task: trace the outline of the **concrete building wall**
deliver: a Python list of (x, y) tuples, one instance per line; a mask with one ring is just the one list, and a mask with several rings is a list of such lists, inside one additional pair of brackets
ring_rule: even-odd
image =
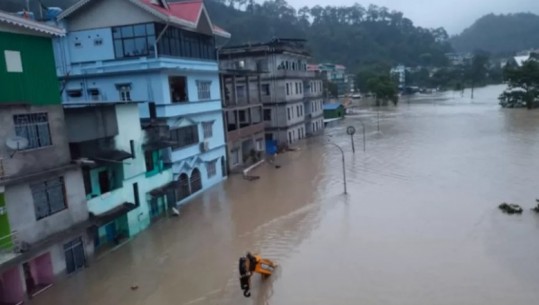
[[(91, 76), (84, 79), (80, 79), (76, 77), (67, 82), (66, 89), (63, 95), (64, 103), (80, 103), (93, 100), (88, 94), (87, 90), (91, 88), (98, 88), (100, 95), (98, 101), (116, 102), (121, 100), (119, 86), (126, 84), (130, 86), (131, 101), (151, 101), (160, 104), (170, 103), (170, 95), (168, 85), (168, 79), (165, 74), (157, 73), (146, 73), (140, 71), (132, 73), (112, 76), (100, 75)], [(69, 97), (68, 90), (82, 90), (82, 97)]]
[(100, 28), (91, 30), (75, 31), (68, 33), (64, 39), (66, 40), (69, 54), (72, 63), (111, 60), (115, 59), (113, 40), (111, 28)]
[[(64, 178), (67, 209), (39, 220), (36, 219), (34, 200), (29, 183), (24, 183), (5, 187), (5, 198), (8, 217), (12, 230), (17, 232), (16, 235), (18, 240), (27, 242), (31, 244), (41, 240), (53, 234), (67, 229), (74, 225), (82, 222), (88, 219), (88, 210), (85, 199), (85, 191), (80, 170), (72, 170), (59, 175)], [(50, 176), (48, 179), (54, 178)]]
[[(87, 29), (92, 29), (140, 23), (159, 21), (159, 19), (128, 1), (122, 0), (95, 0), (88, 4), (82, 9), (67, 18), (69, 22), (68, 31), (75, 31)], [(130, 14), (122, 14), (120, 19), (117, 12), (126, 12), (127, 10)]]
[[(14, 115), (37, 113), (46, 113), (48, 118), (51, 142), (53, 145), (20, 151), (14, 154), (12, 158), (4, 158), (2, 162), (5, 176), (20, 175), (37, 172), (67, 164), (71, 161), (65, 129), (63, 109), (60, 105), (42, 106), (32, 106), (10, 105), (10, 106), (0, 106), (0, 139), (0, 156), (9, 156), (14, 152), (5, 145), (7, 139), (16, 135), (14, 119)], [(47, 159), (47, 163), (42, 161)]]

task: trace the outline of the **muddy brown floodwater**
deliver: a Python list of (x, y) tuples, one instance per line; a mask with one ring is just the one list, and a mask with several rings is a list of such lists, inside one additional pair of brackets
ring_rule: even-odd
[[(375, 109), (363, 107), (353, 116), (326, 130), (326, 136), (312, 139), (301, 145), (301, 150), (277, 157), (282, 168), (276, 169), (266, 165), (256, 170), (261, 179), (251, 183), (234, 176), (182, 207), (180, 218), (163, 220), (122, 247), (93, 263), (91, 267), (60, 282), (30, 303), (35, 304), (71, 305), (76, 304), (124, 305), (145, 304), (234, 304), (325, 305), (329, 304), (470, 305), (536, 305), (539, 299), (539, 218), (529, 211), (539, 194), (539, 111), (503, 110), (498, 107), (496, 97), (504, 88), (497, 86), (477, 90), (475, 100), (452, 93), (401, 100), (400, 106), (380, 109), (381, 132), (377, 132), (377, 114)], [(278, 272), (264, 282), (254, 275), (251, 299), (243, 298), (238, 282), (237, 259), (248, 250), (259, 252), (281, 264)], [(367, 126), (367, 152), (362, 153), (360, 132), (356, 139), (357, 154), (351, 154), (349, 138), (344, 135), (346, 126), (353, 125), (360, 131), (360, 119)], [(349, 195), (342, 195), (341, 158), (337, 148), (326, 144), (328, 134), (333, 142), (343, 145), (346, 155)], [(519, 203), (526, 209), (520, 217), (502, 214), (496, 207), (503, 201)], [(133, 282), (139, 286), (138, 291), (129, 290)]]

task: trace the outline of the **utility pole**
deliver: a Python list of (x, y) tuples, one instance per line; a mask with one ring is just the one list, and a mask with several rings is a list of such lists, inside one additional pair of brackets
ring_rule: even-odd
[(329, 143), (335, 146), (340, 150), (342, 157), (342, 164), (343, 180), (344, 190), (344, 194), (347, 194), (347, 190), (346, 175), (345, 168), (346, 170), (345, 163), (345, 157), (343, 149), (338, 145), (330, 141), (329, 142)]

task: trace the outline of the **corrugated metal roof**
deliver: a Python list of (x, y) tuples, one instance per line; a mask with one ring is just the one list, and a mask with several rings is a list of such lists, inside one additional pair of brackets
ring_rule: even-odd
[(5, 23), (30, 30), (39, 33), (46, 34), (52, 36), (65, 36), (66, 33), (64, 29), (62, 29), (43, 23), (13, 15), (5, 12), (0, 11), (0, 22)]
[(325, 103), (327, 104), (323, 104), (323, 110), (335, 110), (339, 108), (339, 107), (343, 107), (343, 105), (339, 103)]

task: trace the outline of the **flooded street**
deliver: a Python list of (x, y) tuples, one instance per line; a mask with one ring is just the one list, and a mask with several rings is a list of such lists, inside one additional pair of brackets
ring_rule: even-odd
[[(288, 305), (343, 304), (456, 305), (525, 305), (536, 304), (539, 297), (539, 216), (529, 211), (539, 196), (539, 111), (501, 110), (496, 99), (504, 86), (477, 89), (474, 101), (455, 93), (410, 99), (402, 98), (399, 106), (380, 109), (380, 132), (377, 132), (377, 110), (366, 106), (339, 124), (326, 130), (326, 135), (301, 144), (301, 150), (278, 156), (279, 170), (265, 164), (254, 172), (262, 179), (250, 182), (234, 176), (182, 207), (180, 218), (164, 219), (123, 246), (91, 264), (90, 268), (67, 278), (29, 303), (62, 305), (81, 304), (119, 305), (148, 304), (279, 304)], [(276, 274), (263, 282), (257, 274), (252, 279), (252, 298), (243, 298), (239, 285), (236, 260), (249, 249), (281, 264)], [(328, 138), (343, 147), (346, 155), (348, 195), (343, 195), (340, 151), (327, 143)], [(520, 203), (526, 211), (521, 215), (505, 215), (496, 208), (503, 201)], [(349, 137), (344, 133), (347, 125), (356, 126), (356, 155), (352, 154)], [(365, 123), (367, 131), (367, 151), (362, 151), (360, 119)], [(129, 288), (135, 284), (140, 287), (134, 291)]]

